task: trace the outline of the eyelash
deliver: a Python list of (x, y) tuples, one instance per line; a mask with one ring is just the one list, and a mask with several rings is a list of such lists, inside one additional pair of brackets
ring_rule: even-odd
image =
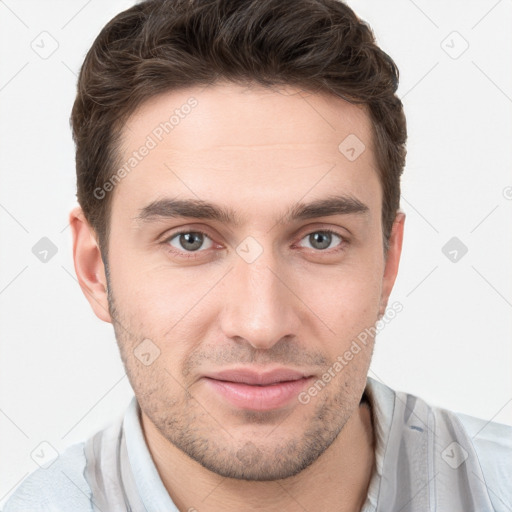
[[(195, 230), (188, 230), (176, 232), (167, 237), (162, 243), (166, 246), (166, 250), (170, 253), (181, 258), (188, 259), (196, 259), (198, 253), (205, 252), (200, 250), (190, 252), (177, 250), (168, 244), (169, 242), (178, 235), (194, 233), (200, 234), (211, 239), (209, 235), (203, 231), (194, 229)], [(345, 250), (345, 245), (349, 243), (346, 237), (337, 231), (330, 229), (318, 229), (305, 234), (300, 240), (301, 240), (310, 235), (316, 233), (326, 233), (338, 236), (341, 240), (339, 246), (333, 249), (327, 250), (315, 250), (319, 254), (323, 254), (321, 253), (330, 254), (337, 253)]]

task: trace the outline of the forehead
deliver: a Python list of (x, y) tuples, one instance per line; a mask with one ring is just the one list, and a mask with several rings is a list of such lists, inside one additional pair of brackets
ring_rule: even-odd
[(122, 132), (121, 156), (122, 178), (115, 184), (113, 202), (127, 211), (142, 208), (150, 201), (168, 195), (222, 201), (244, 206), (282, 203), (286, 197), (297, 200), (322, 196), (335, 191), (380, 207), (381, 193), (374, 157), (371, 123), (365, 109), (330, 95), (309, 93), (291, 86), (282, 87), (278, 90), (257, 86), (247, 87), (235, 84), (219, 83), (213, 86), (188, 88), (158, 95), (144, 102), (127, 121)]

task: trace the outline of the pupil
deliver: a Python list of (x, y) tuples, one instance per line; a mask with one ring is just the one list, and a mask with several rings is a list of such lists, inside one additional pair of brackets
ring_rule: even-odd
[[(188, 244), (188, 247), (183, 245), (183, 242), (182, 245), (185, 249), (192, 250), (196, 250), (200, 248), (202, 244), (202, 235), (199, 233), (186, 233), (181, 235), (181, 242), (185, 241), (185, 244)], [(196, 239), (195, 244), (194, 242), (194, 238)]]
[(330, 233), (325, 233), (319, 232), (312, 235), (311, 236), (313, 237), (315, 244), (321, 246), (316, 248), (323, 249), (329, 247), (331, 241), (331, 237)]

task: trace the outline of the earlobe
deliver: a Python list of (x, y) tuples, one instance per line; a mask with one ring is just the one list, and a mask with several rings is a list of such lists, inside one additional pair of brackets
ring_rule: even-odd
[(75, 270), (79, 284), (84, 294), (97, 317), (106, 322), (112, 322), (108, 307), (107, 288), (107, 284), (104, 265), (94, 231), (87, 221), (81, 208), (77, 207), (70, 212), (69, 221), (72, 230), (73, 238), (73, 257)]
[(379, 319), (384, 315), (391, 292), (395, 282), (398, 271), (402, 247), (405, 218), (405, 213), (399, 211), (396, 216), (393, 225), (389, 241), (389, 245), (386, 257), (383, 278), (379, 315)]

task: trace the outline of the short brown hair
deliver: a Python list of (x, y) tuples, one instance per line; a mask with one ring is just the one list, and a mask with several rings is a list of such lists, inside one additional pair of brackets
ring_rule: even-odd
[(372, 31), (348, 6), (338, 0), (145, 0), (117, 15), (103, 28), (87, 54), (79, 75), (77, 93), (71, 116), (73, 135), (76, 146), (77, 198), (89, 223), (97, 234), (103, 260), (107, 261), (111, 194), (98, 198), (95, 191), (111, 178), (120, 162), (119, 145), (121, 128), (127, 119), (142, 102), (157, 94), (192, 86), (212, 84), (222, 79), (237, 83), (255, 83), (270, 87), (278, 84), (298, 86), (305, 90), (332, 94), (351, 102), (365, 105), (372, 121), (375, 151), (383, 194), (382, 222), (385, 250), (400, 200), (400, 178), (405, 162), (406, 123), (402, 103), (395, 93), (398, 86), (398, 70), (392, 59), (376, 45)]

